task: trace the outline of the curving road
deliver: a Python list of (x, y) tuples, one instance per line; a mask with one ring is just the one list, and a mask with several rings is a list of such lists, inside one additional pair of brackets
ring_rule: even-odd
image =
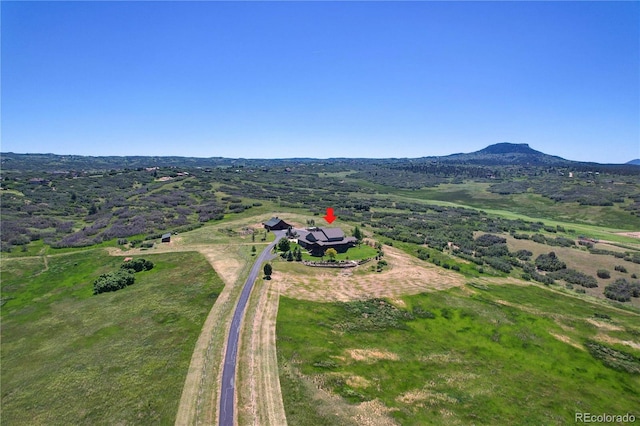
[(247, 302), (255, 281), (261, 272), (261, 267), (264, 262), (273, 258), (271, 251), (280, 239), (285, 236), (285, 231), (272, 231), (275, 235), (275, 240), (264, 249), (257, 258), (253, 266), (245, 283), (234, 313), (227, 341), (227, 346), (223, 368), (220, 394), (219, 423), (220, 426), (234, 426), (235, 378), (237, 360), (237, 355), (240, 327), (245, 310)]

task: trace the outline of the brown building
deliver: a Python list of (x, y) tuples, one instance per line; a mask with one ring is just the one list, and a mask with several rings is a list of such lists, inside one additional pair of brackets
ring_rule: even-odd
[(346, 237), (343, 231), (339, 228), (312, 228), (308, 230), (298, 230), (298, 244), (306, 249), (314, 256), (322, 256), (327, 248), (333, 248), (339, 253), (345, 252), (351, 247), (355, 246), (356, 242), (356, 237)]
[(273, 217), (267, 221), (263, 223), (265, 229), (270, 230), (280, 230), (289, 229), (291, 226), (283, 220), (277, 217)]

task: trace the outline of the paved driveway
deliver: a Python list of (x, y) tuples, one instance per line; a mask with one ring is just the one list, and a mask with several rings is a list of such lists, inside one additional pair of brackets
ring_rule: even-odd
[(264, 249), (256, 259), (254, 264), (245, 283), (234, 313), (227, 341), (227, 347), (223, 369), (220, 399), (219, 420), (219, 426), (234, 426), (235, 378), (237, 360), (237, 353), (240, 330), (240, 326), (245, 310), (247, 302), (255, 281), (262, 272), (262, 264), (266, 261), (271, 259), (275, 256), (270, 252), (280, 239), (285, 236), (286, 231), (272, 231), (275, 235), (276, 239)]

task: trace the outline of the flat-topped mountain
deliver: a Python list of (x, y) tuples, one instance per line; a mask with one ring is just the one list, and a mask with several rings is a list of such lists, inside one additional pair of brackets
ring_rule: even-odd
[(546, 154), (531, 148), (526, 143), (518, 144), (504, 142), (491, 145), (481, 150), (470, 153), (460, 153), (438, 158), (442, 161), (495, 165), (509, 165), (513, 164), (522, 165), (534, 165), (565, 164), (570, 163), (570, 161), (560, 157)]

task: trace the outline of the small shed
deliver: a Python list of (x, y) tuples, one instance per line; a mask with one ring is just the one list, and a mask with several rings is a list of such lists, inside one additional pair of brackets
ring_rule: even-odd
[(267, 221), (263, 223), (265, 229), (270, 230), (284, 230), (290, 228), (291, 226), (283, 220), (277, 217), (273, 217)]
[(166, 233), (162, 235), (161, 240), (162, 243), (169, 243), (171, 240), (171, 233)]

